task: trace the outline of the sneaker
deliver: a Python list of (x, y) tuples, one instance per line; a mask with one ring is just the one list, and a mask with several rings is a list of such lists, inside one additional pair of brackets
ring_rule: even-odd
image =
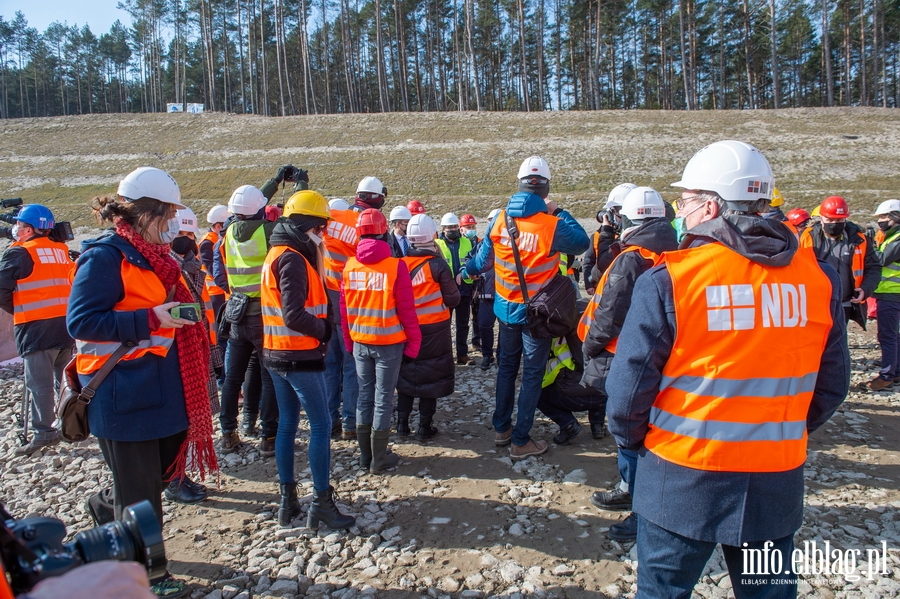
[(592, 423), (590, 424), (592, 439), (600, 439), (605, 438), (608, 434), (608, 430), (605, 425)]
[(583, 431), (583, 427), (575, 420), (572, 424), (560, 429), (559, 433), (555, 436), (553, 438), (554, 443), (562, 446), (567, 445)]
[(340, 437), (342, 440), (356, 440), (357, 436), (355, 429), (353, 430), (342, 430)]
[(34, 453), (45, 448), (58, 444), (61, 438), (57, 436), (50, 439), (42, 439), (32, 438), (31, 442), (23, 446), (16, 448), (14, 453), (18, 456), (29, 456)]
[(870, 381), (868, 385), (871, 390), (876, 391), (882, 390), (886, 389), (894, 385), (893, 379), (884, 379), (879, 376), (871, 381)]
[(243, 445), (239, 435), (236, 431), (227, 432), (223, 431), (222, 435), (221, 444), (222, 451), (225, 453), (230, 453), (235, 451)]
[(591, 503), (600, 509), (611, 511), (630, 511), (632, 508), (632, 498), (630, 494), (627, 490), (621, 490), (618, 487), (612, 491), (599, 491), (592, 493), (590, 499)]
[(185, 595), (188, 590), (184, 581), (176, 579), (167, 573), (164, 577), (151, 585), (150, 589), (152, 593), (158, 597), (168, 599), (176, 599)]
[(495, 433), (495, 446), (508, 446), (511, 442), (511, 428), (506, 431), (501, 433)]
[(625, 520), (614, 525), (610, 526), (608, 533), (609, 538), (616, 541), (632, 541), (636, 539), (637, 535), (637, 515), (631, 512)]
[(192, 504), (201, 502), (207, 499), (207, 493), (198, 489), (192, 484), (188, 484), (188, 479), (174, 479), (167, 487), (164, 492), (164, 496), (170, 501), (186, 504)]
[(510, 451), (510, 457), (514, 460), (521, 460), (531, 456), (535, 456), (543, 454), (547, 451), (549, 446), (547, 442), (542, 440), (537, 441), (529, 440), (529, 442), (522, 446), (512, 445)]
[(259, 450), (262, 456), (270, 457), (275, 455), (275, 437), (263, 437), (260, 442)]

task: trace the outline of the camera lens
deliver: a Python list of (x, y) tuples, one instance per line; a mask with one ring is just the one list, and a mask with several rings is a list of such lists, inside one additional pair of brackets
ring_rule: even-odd
[(152, 505), (146, 500), (126, 508), (123, 519), (77, 534), (72, 545), (81, 557), (84, 563), (106, 560), (135, 561), (145, 566), (151, 580), (165, 575), (167, 563), (161, 529)]

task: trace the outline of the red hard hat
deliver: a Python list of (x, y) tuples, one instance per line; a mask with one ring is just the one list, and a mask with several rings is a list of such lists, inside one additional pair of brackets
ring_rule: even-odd
[(475, 226), (477, 223), (476, 218), (471, 214), (463, 214), (460, 220), (460, 226)]
[(810, 214), (804, 209), (800, 208), (795, 208), (786, 213), (786, 217), (791, 224), (795, 226), (798, 226), (807, 221), (811, 218)]
[(848, 218), (850, 214), (849, 208), (847, 203), (842, 197), (836, 196), (830, 196), (823, 201), (820, 208), (820, 216), (832, 219), (837, 219)]
[(358, 236), (367, 235), (382, 235), (388, 231), (388, 223), (386, 217), (378, 210), (369, 208), (361, 212), (356, 223), (356, 228)]
[(413, 200), (408, 202), (406, 206), (412, 215), (421, 214), (425, 214), (426, 212), (424, 205), (420, 201), (416, 200)]

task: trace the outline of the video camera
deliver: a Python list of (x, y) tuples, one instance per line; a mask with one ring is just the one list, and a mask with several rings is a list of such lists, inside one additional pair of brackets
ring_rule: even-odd
[[(65, 524), (59, 519), (47, 517), (34, 517), (16, 520), (0, 505), (0, 558), (3, 568), (8, 575), (12, 592), (16, 595), (30, 591), (41, 580), (63, 574), (81, 565), (102, 560), (136, 561), (145, 567), (151, 580), (165, 575), (167, 563), (161, 529), (154, 510), (148, 500), (126, 507), (123, 519), (76, 534), (72, 543), (62, 544), (66, 534)], [(7, 581), (0, 580), (0, 591)]]
[[(15, 225), (17, 221), (17, 217), (23, 205), (23, 198), (9, 198), (5, 199), (0, 199), (0, 208), (4, 209), (17, 208), (7, 214), (0, 214), (0, 221)], [(74, 240), (74, 234), (70, 222), (62, 221), (58, 221), (50, 231), (49, 238), (53, 241), (63, 243)], [(0, 228), (0, 232), (2, 236), (14, 241), (10, 230), (4, 228)]]

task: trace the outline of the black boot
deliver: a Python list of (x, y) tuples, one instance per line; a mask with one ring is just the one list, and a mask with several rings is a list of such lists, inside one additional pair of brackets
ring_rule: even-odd
[(419, 421), (419, 425), (415, 434), (416, 440), (423, 441), (432, 438), (438, 435), (438, 430), (432, 426), (433, 415), (425, 415), (420, 413)]
[(372, 460), (370, 468), (370, 473), (375, 474), (382, 473), (389, 469), (397, 466), (399, 462), (399, 456), (391, 452), (388, 447), (390, 436), (390, 430), (381, 430), (373, 429), (371, 432), (371, 442)]
[(278, 514), (279, 522), (280, 526), (289, 526), (293, 520), (300, 516), (301, 512), (301, 508), (297, 493), (297, 483), (284, 483), (280, 485), (281, 499), (281, 503)]
[(308, 511), (307, 523), (307, 527), (311, 529), (317, 529), (321, 520), (331, 529), (347, 529), (351, 527), (355, 524), (355, 518), (341, 513), (336, 506), (334, 499), (335, 494), (333, 487), (330, 487), (323, 491), (315, 491), (315, 497)]
[(245, 438), (252, 438), (256, 437), (258, 432), (256, 427), (258, 414), (244, 412), (242, 415), (242, 420), (241, 429), (242, 433)]
[(410, 414), (407, 412), (398, 412), (397, 433), (398, 437), (408, 437), (411, 433), (409, 426), (409, 418)]
[(359, 463), (361, 468), (369, 469), (372, 461), (371, 430), (371, 425), (357, 425), (356, 430), (358, 444), (360, 451), (360, 458)]

